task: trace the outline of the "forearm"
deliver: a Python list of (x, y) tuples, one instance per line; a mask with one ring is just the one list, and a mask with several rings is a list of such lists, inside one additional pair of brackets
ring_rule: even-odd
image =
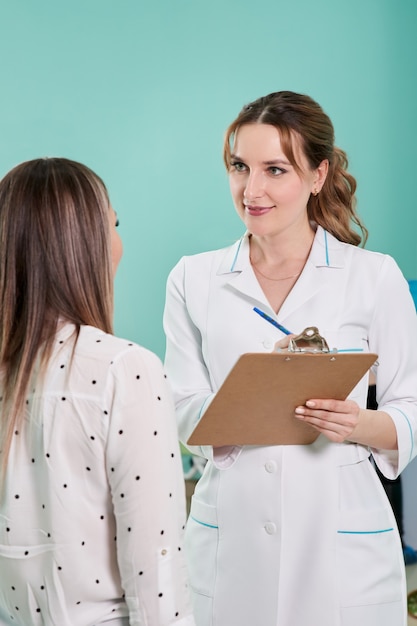
[(351, 434), (346, 440), (368, 446), (372, 448), (384, 450), (397, 450), (398, 446), (397, 437), (397, 432), (394, 423), (389, 414), (383, 411), (367, 409), (359, 409), (358, 421)]

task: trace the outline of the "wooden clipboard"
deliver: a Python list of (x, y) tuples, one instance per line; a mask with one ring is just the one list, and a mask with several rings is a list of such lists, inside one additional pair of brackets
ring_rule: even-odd
[(239, 358), (188, 440), (189, 445), (260, 445), (311, 444), (320, 434), (309, 425), (294, 418), (294, 409), (312, 398), (328, 398), (344, 400), (377, 359), (377, 355), (372, 353), (354, 353), (322, 352), (316, 353), (283, 351), (272, 353), (246, 353)]

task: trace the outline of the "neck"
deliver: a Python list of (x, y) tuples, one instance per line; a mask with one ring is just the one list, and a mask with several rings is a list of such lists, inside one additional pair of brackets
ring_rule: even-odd
[(253, 234), (250, 235), (250, 255), (252, 264), (268, 267), (290, 266), (295, 262), (304, 264), (307, 259), (311, 249), (315, 234), (314, 230), (308, 224), (308, 229), (306, 229), (296, 232), (294, 237), (282, 234), (274, 236), (266, 237)]

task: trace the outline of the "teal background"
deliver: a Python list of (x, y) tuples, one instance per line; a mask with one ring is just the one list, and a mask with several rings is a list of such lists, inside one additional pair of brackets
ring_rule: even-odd
[(0, 101), (0, 176), (20, 161), (42, 156), (65, 156), (86, 163), (105, 180), (120, 220), (125, 252), (116, 281), (116, 333), (142, 343), (163, 356), (162, 314), (167, 273), (182, 255), (227, 245), (244, 231), (233, 209), (221, 160), (222, 139), (225, 128), (246, 102), (275, 90), (288, 89), (307, 93), (320, 102), (335, 123), (337, 143), (349, 153), (352, 173), (358, 178), (359, 210), (370, 231), (369, 248), (393, 254), (408, 279), (417, 278), (415, 187), (417, 8), (416, 0), (257, 0), (93, 0), (2, 0), (0, 7), (1, 96)]

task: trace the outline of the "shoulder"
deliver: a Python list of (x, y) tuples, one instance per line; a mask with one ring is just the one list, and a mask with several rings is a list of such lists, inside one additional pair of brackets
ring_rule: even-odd
[(317, 235), (316, 239), (318, 248), (320, 245), (325, 251), (326, 260), (327, 264), (344, 265), (347, 261), (360, 266), (366, 271), (368, 268), (378, 270), (385, 268), (396, 271), (400, 271), (396, 262), (393, 257), (388, 254), (371, 250), (340, 241), (328, 232), (319, 227), (317, 231)]
[(242, 244), (245, 240), (245, 236), (230, 245), (219, 249), (203, 252), (193, 255), (183, 256), (173, 268), (169, 275), (168, 281), (173, 280), (187, 274), (194, 274), (198, 276), (202, 273), (206, 273), (213, 270), (217, 271), (220, 266), (230, 266), (229, 271), (233, 271), (233, 263), (240, 250)]
[(122, 363), (137, 363), (152, 369), (162, 367), (161, 361), (157, 355), (148, 349), (130, 340), (106, 333), (97, 328), (89, 326), (82, 326), (76, 348), (76, 354), (78, 357), (101, 361), (108, 365), (116, 366)]

